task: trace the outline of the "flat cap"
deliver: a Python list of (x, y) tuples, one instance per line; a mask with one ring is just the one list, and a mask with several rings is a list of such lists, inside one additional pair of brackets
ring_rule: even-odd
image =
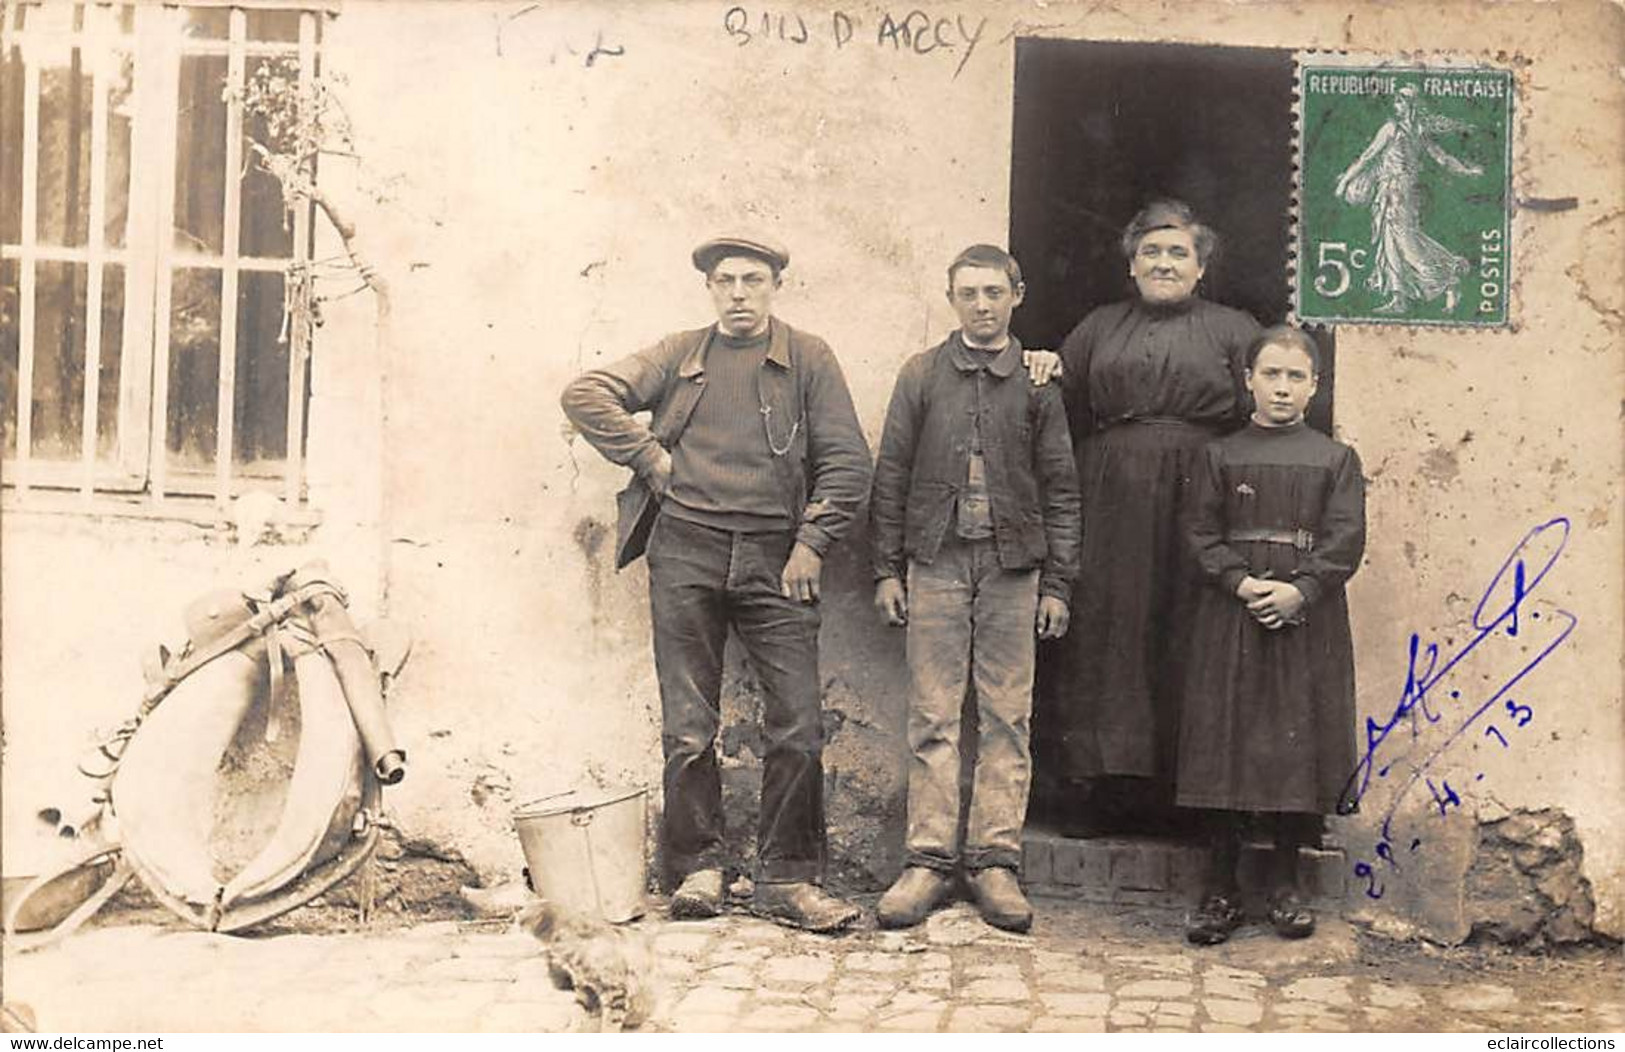
[(692, 259), (694, 266), (702, 272), (709, 273), (720, 259), (730, 255), (745, 255), (755, 257), (769, 263), (777, 270), (783, 270), (789, 264), (789, 251), (775, 239), (753, 234), (745, 236), (725, 236), (712, 238), (703, 242), (693, 250)]

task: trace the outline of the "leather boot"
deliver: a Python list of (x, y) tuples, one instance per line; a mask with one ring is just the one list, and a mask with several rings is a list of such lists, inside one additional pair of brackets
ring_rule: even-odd
[(669, 916), (673, 919), (703, 919), (717, 917), (722, 912), (724, 887), (723, 873), (718, 869), (702, 869), (689, 874), (673, 894), (670, 901)]
[(1030, 929), (1034, 913), (1021, 889), (1015, 873), (1003, 867), (990, 867), (972, 873), (968, 879), (973, 897), (984, 920), (992, 926), (1008, 931), (1025, 932)]
[(922, 922), (934, 908), (946, 898), (950, 887), (947, 877), (927, 867), (913, 866), (905, 869), (880, 900), (876, 909), (878, 924), (884, 928), (912, 927)]
[(817, 885), (806, 882), (756, 883), (751, 909), (754, 914), (788, 926), (820, 933), (836, 932), (852, 924), (861, 914), (860, 908), (830, 895)]

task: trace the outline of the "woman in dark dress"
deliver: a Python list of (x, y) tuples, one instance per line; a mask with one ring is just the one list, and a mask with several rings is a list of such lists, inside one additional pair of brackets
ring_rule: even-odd
[(1364, 548), (1364, 492), (1360, 461), (1353, 449), (1305, 426), (1302, 415), (1316, 388), (1320, 358), (1314, 342), (1300, 330), (1284, 325), (1264, 331), (1248, 352), (1247, 384), (1257, 406), (1247, 427), (1208, 446), (1197, 478), (1187, 540), (1202, 575), (1182, 706), (1176, 799), (1181, 806), (1207, 809), (1214, 849), (1204, 902), (1186, 929), (1192, 943), (1221, 943), (1239, 922), (1235, 869), (1243, 830), (1250, 824), (1271, 826), (1275, 843), (1269, 920), (1283, 937), (1303, 937), (1315, 923), (1296, 888), (1297, 851), (1318, 838), (1322, 815), (1333, 813), (1355, 759), (1354, 668), (1344, 583), (1358, 568)]
[(1242, 357), (1260, 327), (1249, 314), (1202, 300), (1195, 289), (1215, 248), (1215, 235), (1180, 201), (1157, 201), (1143, 208), (1126, 229), (1122, 244), (1139, 297), (1095, 309), (1072, 331), (1061, 348), (1062, 378), (1082, 490), (1084, 532), (1072, 632), (1047, 655), (1034, 737), (1052, 780), (1096, 780), (1106, 776), (1138, 776), (1134, 781), (1095, 782), (1092, 801), (1074, 794), (1068, 822), (1110, 828), (1115, 801), (1133, 800), (1136, 830), (1171, 816), (1173, 756), (1194, 573), (1180, 533), (1193, 474), (1205, 443), (1238, 427), (1245, 418)]

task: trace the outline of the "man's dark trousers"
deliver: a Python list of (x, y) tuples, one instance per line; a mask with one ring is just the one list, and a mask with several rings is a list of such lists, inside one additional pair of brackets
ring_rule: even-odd
[(677, 880), (699, 868), (721, 868), (723, 823), (720, 779), (715, 744), (720, 725), (720, 696), (725, 641), (730, 624), (737, 632), (762, 688), (764, 751), (755, 879), (766, 882), (816, 881), (821, 874), (824, 846), (821, 704), (817, 660), (819, 607), (781, 596), (780, 577), (794, 542), (793, 532), (737, 533), (660, 515), (647, 549), (655, 655), (663, 709), (664, 789), (663, 842), (669, 879)]

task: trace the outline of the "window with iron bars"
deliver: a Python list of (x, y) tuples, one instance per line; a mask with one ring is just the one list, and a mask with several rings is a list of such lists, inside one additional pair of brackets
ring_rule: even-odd
[(244, 110), (243, 86), (283, 83), (304, 91), (316, 76), (322, 13), (305, 7), (6, 2), (0, 4), (0, 369), (3, 378), (4, 473), (7, 500), (29, 506), (76, 494), (90, 508), (188, 514), (251, 490), (269, 490), (293, 505), (302, 502), (310, 346), (312, 214), (308, 200), (289, 205), (279, 182), (256, 162), (254, 143), (269, 138), (265, 115)]

